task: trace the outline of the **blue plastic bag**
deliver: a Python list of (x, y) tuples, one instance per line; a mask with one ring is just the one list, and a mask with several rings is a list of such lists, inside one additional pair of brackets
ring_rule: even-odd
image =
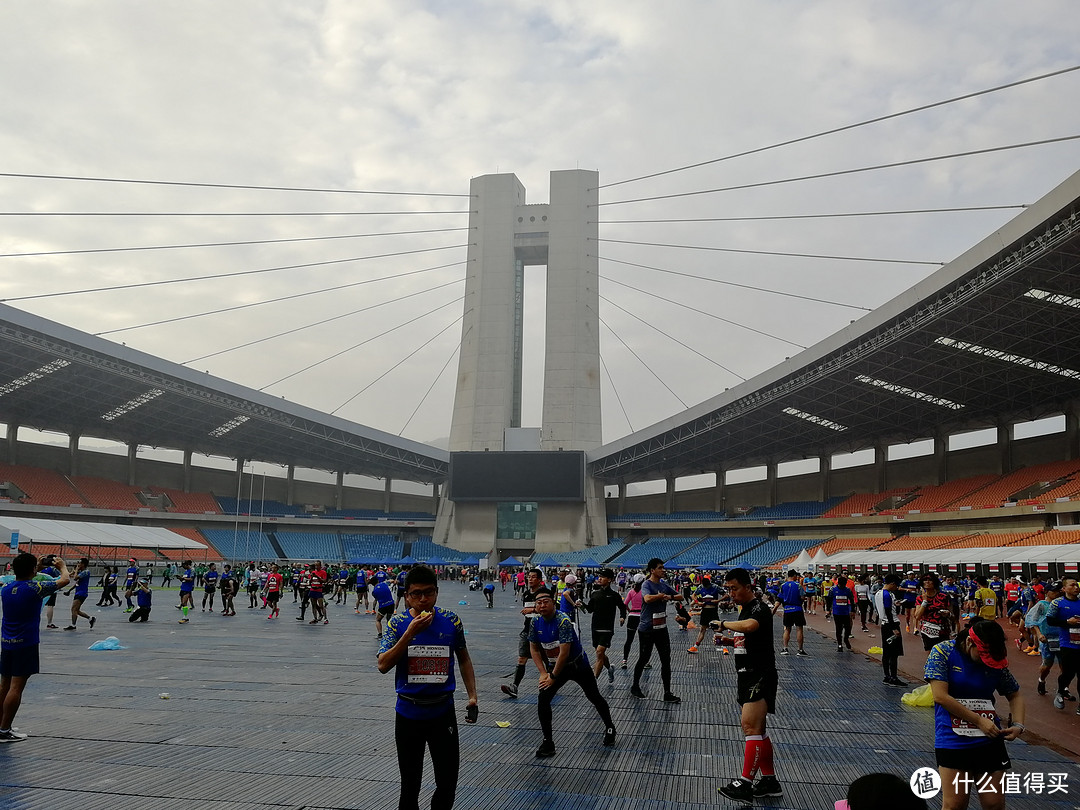
[(111, 636), (103, 640), (98, 641), (91, 645), (88, 649), (94, 651), (122, 650), (127, 648), (121, 645), (117, 637)]

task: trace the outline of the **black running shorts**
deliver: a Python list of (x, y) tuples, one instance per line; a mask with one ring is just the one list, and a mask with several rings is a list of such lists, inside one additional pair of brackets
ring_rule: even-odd
[(614, 632), (612, 631), (594, 631), (592, 633), (592, 640), (594, 648), (601, 647), (610, 648), (612, 643)]
[(737, 701), (740, 705), (761, 700), (766, 700), (768, 714), (775, 713), (775, 703), (778, 681), (777, 673), (773, 671), (768, 673), (750, 671), (737, 673)]
[(804, 627), (806, 624), (804, 611), (800, 610), (799, 611), (787, 612), (783, 613), (783, 625), (785, 628), (794, 627)]

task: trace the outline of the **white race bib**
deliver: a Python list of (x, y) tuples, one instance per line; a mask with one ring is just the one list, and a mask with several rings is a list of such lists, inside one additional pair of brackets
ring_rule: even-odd
[(446, 645), (410, 645), (408, 649), (408, 683), (422, 683), (441, 684), (447, 682), (450, 670), (450, 648)]
[(558, 658), (560, 650), (560, 643), (557, 638), (554, 640), (540, 643), (546, 658), (553, 661)]
[(922, 635), (928, 638), (939, 638), (942, 634), (942, 625), (938, 623), (923, 621), (921, 627), (921, 631)]
[(746, 654), (747, 650), (745, 646), (745, 634), (738, 632), (733, 632), (733, 654)]
[[(960, 704), (982, 717), (988, 718), (996, 722), (997, 716), (993, 701), (982, 699), (956, 699)], [(985, 737), (985, 732), (965, 721), (953, 716), (952, 721), (952, 732), (960, 736), (971, 737)]]
[(665, 629), (667, 617), (666, 613), (654, 614), (652, 618), (652, 627), (655, 629)]

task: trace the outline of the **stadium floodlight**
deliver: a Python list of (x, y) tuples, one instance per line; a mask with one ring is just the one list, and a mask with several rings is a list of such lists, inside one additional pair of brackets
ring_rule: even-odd
[(998, 350), (992, 349), (946, 337), (938, 337), (935, 342), (942, 345), (976, 354), (1038, 371), (1043, 371), (1073, 379), (1080, 379), (1080, 371), (1067, 368)]
[(1059, 293), (1053, 293), (1035, 288), (1024, 293), (1024, 296), (1033, 299), (1080, 309), (1080, 299)]
[(150, 389), (142, 394), (111, 410), (102, 415), (101, 419), (108, 422), (114, 421), (121, 416), (134, 410), (164, 394), (164, 391), (160, 389)]
[(959, 410), (965, 408), (962, 404), (918, 390), (859, 374), (855, 379), (859, 382), (918, 400), (953, 410)]
[(241, 415), (233, 418), (211, 431), (208, 435), (214, 438), (219, 438), (248, 421), (249, 417)]
[(848, 429), (847, 426), (842, 425), (822, 417), (818, 416), (789, 407), (786, 407), (782, 409), (784, 413), (827, 428), (837, 431), (843, 431)]
[(7, 395), (70, 365), (70, 361), (61, 359), (57, 359), (34, 370), (10, 382), (0, 386), (0, 396)]

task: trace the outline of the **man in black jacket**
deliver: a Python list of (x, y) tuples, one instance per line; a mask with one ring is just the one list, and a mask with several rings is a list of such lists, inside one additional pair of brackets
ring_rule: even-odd
[(620, 627), (625, 623), (627, 609), (618, 593), (609, 587), (614, 577), (614, 571), (606, 568), (599, 572), (597, 586), (593, 591), (589, 601), (581, 609), (592, 614), (592, 640), (597, 659), (593, 669), (597, 680), (605, 667), (607, 669), (609, 683), (614, 682), (614, 670), (606, 655), (606, 651), (612, 642), (615, 626), (615, 614), (617, 610), (620, 614)]

